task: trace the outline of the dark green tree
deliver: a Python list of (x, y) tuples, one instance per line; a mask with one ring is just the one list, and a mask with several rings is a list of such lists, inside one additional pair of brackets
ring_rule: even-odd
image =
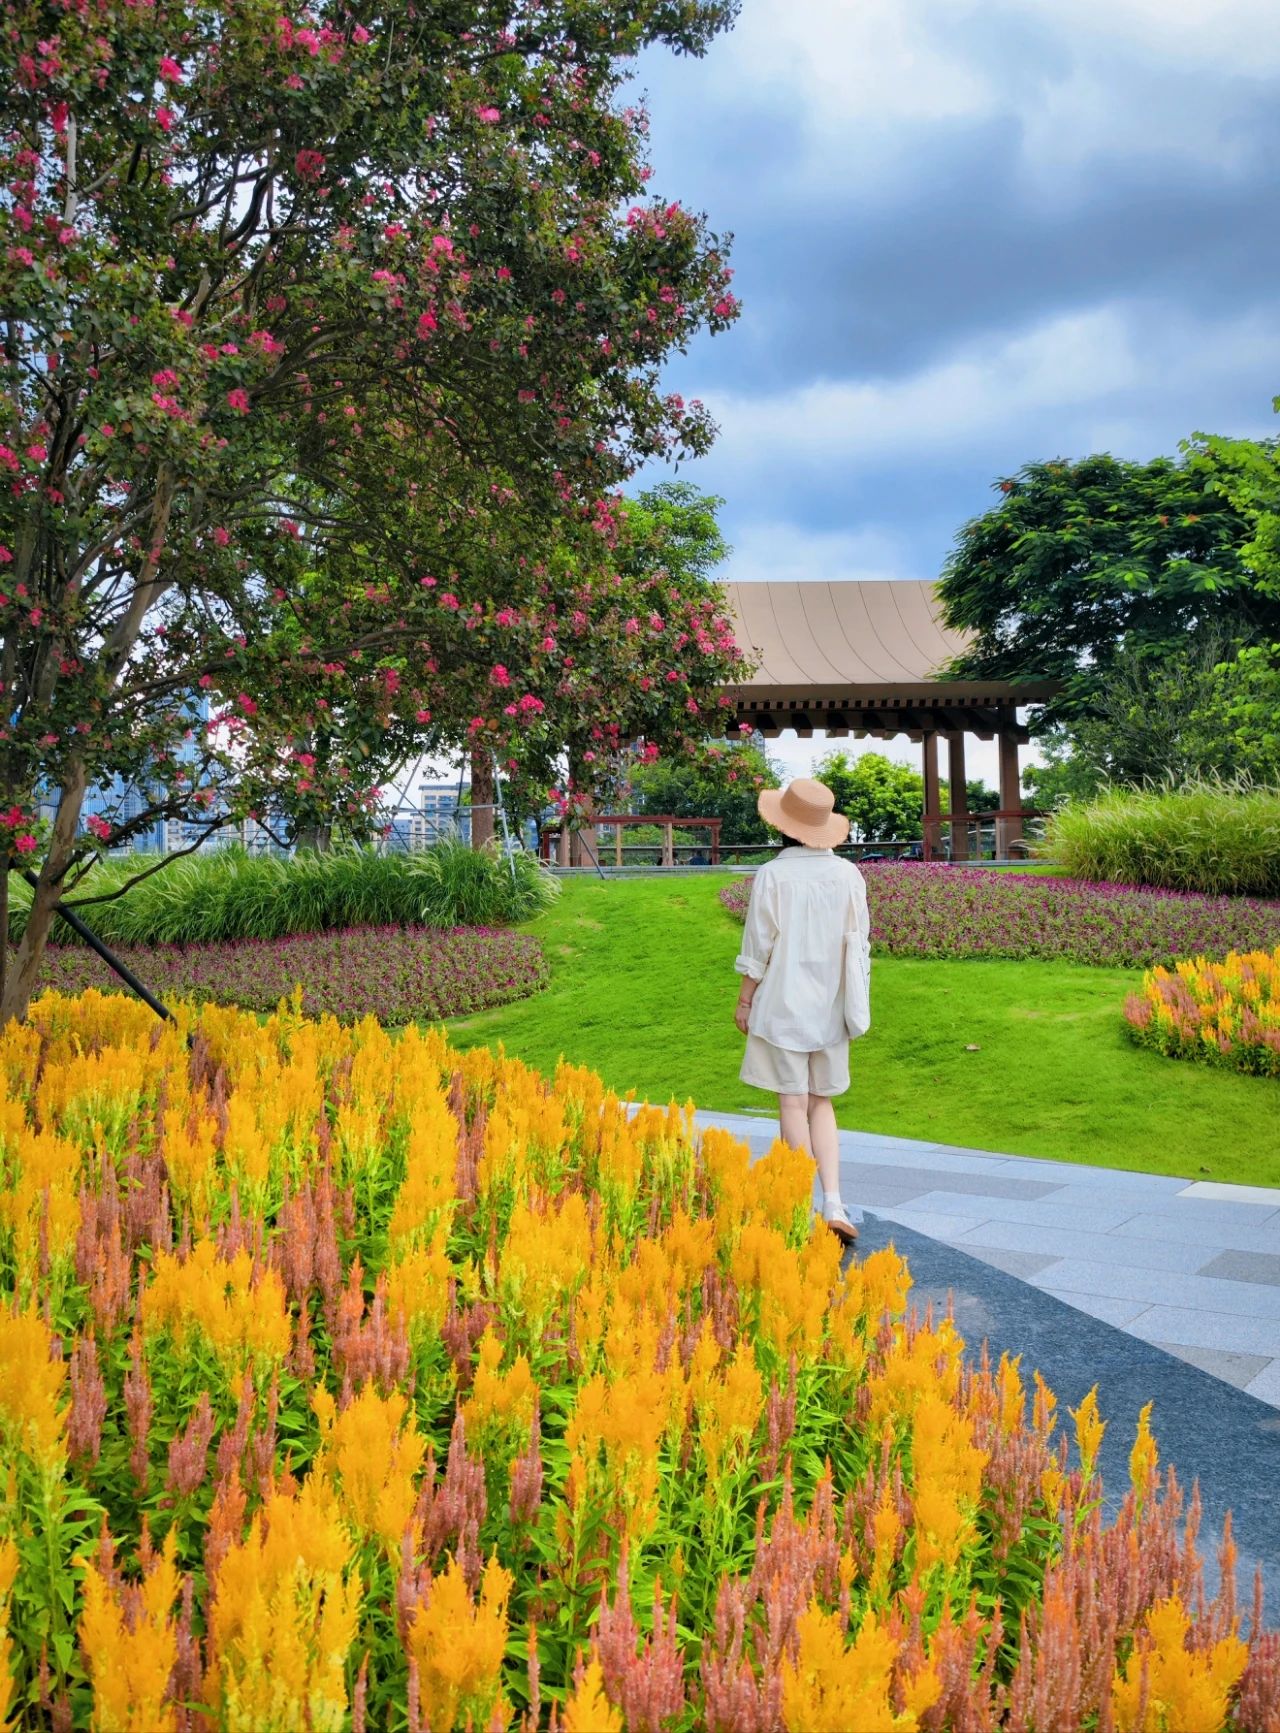
[(832, 750), (816, 764), (814, 775), (834, 791), (836, 810), (850, 818), (853, 840), (868, 842), (918, 838), (922, 835), (923, 781), (920, 773), (873, 751), (852, 759), (844, 750)]
[(1248, 554), (1258, 515), (1242, 491), (1230, 497), (1228, 464), (1210, 443), (1200, 443), (1182, 458), (1130, 463), (1102, 453), (1077, 462), (1034, 463), (998, 483), (1000, 504), (963, 526), (939, 586), (948, 625), (974, 634), (971, 646), (952, 669), (960, 678), (1060, 679), (1063, 694), (1046, 707), (1041, 720), (1048, 725), (1099, 715), (1106, 686), (1122, 657), (1157, 660), (1178, 650), (1191, 635), (1209, 634), (1240, 647), (1255, 636), (1280, 637), (1280, 585), (1261, 579)]
[(771, 834), (758, 813), (756, 803), (760, 789), (779, 787), (779, 772), (758, 740), (729, 744), (713, 744), (696, 756), (670, 757), (639, 765), (629, 776), (630, 810), (636, 813), (685, 817), (719, 818), (722, 822), (722, 841), (727, 847), (768, 843)]

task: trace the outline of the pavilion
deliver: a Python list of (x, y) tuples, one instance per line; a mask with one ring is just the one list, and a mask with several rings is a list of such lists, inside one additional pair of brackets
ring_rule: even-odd
[[(727, 689), (737, 721), (772, 739), (788, 728), (807, 739), (818, 729), (830, 735), (887, 739), (902, 733), (922, 745), (924, 790), (924, 847), (926, 859), (940, 854), (943, 826), (952, 829), (952, 859), (968, 858), (971, 851), (965, 775), (965, 736), (999, 742), (999, 809), (996, 818), (996, 854), (1005, 858), (1021, 836), (1026, 813), (1020, 789), (1019, 749), (1030, 737), (1017, 718), (1017, 707), (1047, 700), (1058, 690), (1055, 682), (957, 681), (940, 672), (966, 647), (967, 638), (943, 625), (936, 586), (928, 581), (897, 581), (769, 581), (729, 583), (726, 587), (738, 644), (755, 668), (741, 685)], [(938, 740), (947, 743), (950, 817), (941, 808)]]

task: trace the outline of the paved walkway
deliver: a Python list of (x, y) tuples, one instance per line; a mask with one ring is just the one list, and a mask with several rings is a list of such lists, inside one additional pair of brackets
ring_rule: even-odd
[[(841, 1133), (843, 1191), (846, 1203), (955, 1248), (1280, 1409), (1280, 1190), (1204, 1182), (991, 1153), (869, 1134)], [(776, 1121), (739, 1114), (701, 1113), (700, 1123), (728, 1126), (761, 1151), (776, 1137)]]

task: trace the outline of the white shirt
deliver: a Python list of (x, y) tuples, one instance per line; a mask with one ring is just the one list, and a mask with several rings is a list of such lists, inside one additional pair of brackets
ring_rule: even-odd
[(795, 1051), (814, 1052), (847, 1039), (843, 1005), (843, 974), (845, 935), (850, 930), (870, 934), (865, 884), (858, 867), (827, 849), (788, 847), (758, 870), (753, 882), (741, 949), (735, 965), (738, 972), (761, 983), (754, 997), (749, 1018), (750, 1031), (774, 1045)]

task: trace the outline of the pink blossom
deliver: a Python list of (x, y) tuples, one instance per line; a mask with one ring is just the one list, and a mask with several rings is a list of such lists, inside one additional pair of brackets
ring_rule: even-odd
[(352, 40), (355, 44), (363, 46), (370, 40), (370, 35), (367, 29), (361, 25), (356, 25), (352, 31)]
[(17, 835), (14, 840), (14, 846), (20, 854), (29, 854), (35, 850), (37, 846), (36, 838), (29, 833), (24, 832)]
[(552, 636), (548, 635), (541, 640), (541, 648), (544, 652), (549, 654), (555, 651), (556, 647), (556, 639)]
[(159, 75), (162, 80), (171, 85), (180, 85), (183, 78), (183, 70), (180, 64), (170, 56), (165, 56), (159, 61)]
[(228, 407), (242, 414), (249, 414), (250, 404), (246, 391), (242, 388), (235, 388), (226, 392), (226, 400)]
[(198, 684), (201, 689), (207, 690), (212, 684), (212, 677), (206, 673), (199, 678)]
[(221, 526), (217, 526), (212, 530), (213, 539), (216, 545), (220, 547), (224, 547), (228, 545), (231, 539), (230, 534), (227, 529)]
[(313, 183), (318, 182), (324, 171), (326, 159), (323, 153), (312, 149), (302, 149), (297, 152), (295, 158), (295, 170), (299, 177), (305, 181)]
[(500, 120), (501, 116), (499, 109), (491, 105), (477, 107), (475, 112), (478, 119), (485, 124), (495, 124)]
[(8, 258), (15, 263), (27, 267), (32, 267), (35, 262), (34, 255), (26, 246), (11, 246), (8, 251)]
[(246, 694), (240, 693), (237, 701), (245, 716), (252, 717), (258, 712), (258, 706), (255, 701)]
[(434, 312), (429, 307), (419, 317), (417, 324), (417, 334), (420, 339), (425, 339), (438, 329), (438, 321)]
[(86, 827), (97, 839), (105, 841), (110, 837), (112, 828), (105, 818), (95, 814), (90, 816), (86, 819)]
[(41, 463), (47, 461), (48, 453), (47, 449), (42, 443), (34, 443), (26, 448), (26, 455), (32, 462)]
[(159, 106), (156, 111), (155, 119), (161, 130), (167, 133), (172, 128), (173, 120), (172, 112), (166, 106)]
[(0, 544), (0, 564), (4, 564), (11, 563), (13, 558), (11, 550), (5, 544)]
[(418, 709), (415, 714), (415, 720), (421, 724), (426, 724), (430, 722), (431, 718), (431, 711), (428, 709)]
[(445, 608), (452, 611), (457, 611), (460, 605), (457, 596), (450, 592), (443, 592), (439, 599), (440, 605)]
[(504, 665), (498, 664), (491, 669), (490, 679), (493, 684), (500, 687), (510, 686), (510, 673)]

